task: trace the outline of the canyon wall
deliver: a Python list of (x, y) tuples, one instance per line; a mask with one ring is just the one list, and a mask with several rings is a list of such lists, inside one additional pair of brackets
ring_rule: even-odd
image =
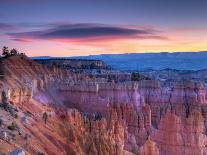
[[(135, 154), (139, 153), (144, 155), (169, 155), (174, 154), (178, 155), (185, 154), (190, 155), (199, 154), (203, 155), (207, 154), (206, 149), (207, 118), (206, 91), (204, 84), (192, 81), (178, 81), (162, 82), (154, 80), (128, 81), (117, 82), (113, 81), (102, 81), (97, 78), (85, 76), (85, 75), (64, 70), (54, 67), (47, 68), (27, 58), (19, 58), (11, 57), (3, 62), (4, 77), (1, 81), (0, 86), (0, 90), (6, 92), (10, 101), (17, 105), (21, 103), (29, 103), (30, 100), (34, 100), (44, 105), (51, 105), (68, 109), (77, 108), (81, 113), (68, 114), (70, 119), (71, 124), (78, 124), (71, 132), (76, 132), (81, 137), (71, 138), (71, 146), (75, 145), (74, 149), (81, 148), (78, 153), (85, 154), (81, 147), (90, 137), (85, 134), (93, 133), (92, 139), (89, 145), (94, 147), (90, 148), (88, 154), (97, 154), (97, 147), (102, 149), (102, 155), (108, 154), (112, 155), (121, 154), (126, 150)], [(96, 121), (92, 124), (84, 123), (89, 121), (88, 118), (91, 114), (96, 118), (105, 118)], [(81, 134), (82, 129), (88, 131)], [(101, 141), (101, 146), (96, 142)], [(87, 140), (84, 143), (83, 139)]]

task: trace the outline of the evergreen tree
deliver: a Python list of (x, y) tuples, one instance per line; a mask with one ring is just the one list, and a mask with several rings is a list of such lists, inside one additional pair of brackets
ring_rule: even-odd
[(13, 48), (10, 52), (10, 55), (17, 55), (18, 53), (18, 51), (17, 50)]
[(8, 47), (4, 46), (2, 50), (2, 55), (6, 57), (10, 55)]
[(43, 119), (45, 123), (46, 124), (47, 124), (48, 116), (47, 112), (44, 112), (43, 115)]

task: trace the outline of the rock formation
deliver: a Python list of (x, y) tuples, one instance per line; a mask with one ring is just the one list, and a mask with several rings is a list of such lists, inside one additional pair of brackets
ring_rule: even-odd
[(161, 151), (161, 154), (166, 155), (172, 155), (177, 154), (175, 155), (190, 154), (207, 154), (206, 144), (207, 140), (207, 138), (205, 134), (204, 133), (204, 120), (200, 112), (191, 113), (189, 117), (187, 118), (182, 119), (174, 114), (169, 112), (167, 112), (163, 118), (162, 118), (157, 131), (155, 133), (154, 137), (153, 137)]
[[(9, 133), (10, 144), (4, 143), (4, 147), (14, 150), (18, 147), (23, 147), (28, 154), (43, 153), (48, 154), (95, 155), (121, 155), (127, 152), (136, 154), (137, 153), (145, 155), (179, 155), (183, 154), (190, 155), (198, 154), (203, 155), (207, 154), (206, 146), (207, 120), (206, 90), (203, 83), (192, 81), (169, 81), (161, 82), (156, 80), (142, 79), (139, 81), (130, 81), (127, 74), (116, 74), (118, 80), (109, 80), (107, 76), (117, 72), (109, 71), (103, 76), (89, 76), (83, 72), (76, 72), (56, 67), (48, 67), (40, 64), (24, 56), (14, 56), (0, 61), (1, 63), (0, 70), (3, 76), (0, 81), (0, 93), (5, 92), (0, 101), (4, 100), (7, 95), (9, 105), (18, 112), (17, 118), (12, 117), (4, 110), (0, 109), (1, 113), (4, 118), (3, 131)], [(15, 129), (14, 133), (8, 130), (7, 126), (12, 122), (8, 120), (14, 120), (18, 127)], [(48, 112), (48, 123), (44, 124), (42, 117), (43, 112)], [(12, 139), (12, 133), (17, 137)], [(5, 153), (5, 151), (0, 152)]]
[(155, 142), (153, 142), (150, 138), (149, 136), (147, 140), (144, 145), (144, 147), (143, 145), (140, 149), (140, 154), (143, 155), (159, 155), (159, 151), (157, 147), (156, 146)]

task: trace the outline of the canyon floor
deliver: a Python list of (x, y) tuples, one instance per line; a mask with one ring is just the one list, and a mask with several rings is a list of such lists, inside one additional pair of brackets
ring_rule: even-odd
[(23, 155), (119, 155), (207, 155), (207, 94), (205, 84), (205, 80), (207, 76), (206, 70), (192, 71), (166, 70), (158, 71), (126, 72), (113, 69), (102, 61), (98, 60), (68, 59), (31, 59), (24, 55), (18, 55), (5, 58), (0, 58), (0, 154)]

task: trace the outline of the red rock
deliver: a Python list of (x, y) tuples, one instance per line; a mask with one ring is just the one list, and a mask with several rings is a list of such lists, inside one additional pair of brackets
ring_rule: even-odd
[(140, 155), (159, 155), (159, 150), (156, 145), (155, 142), (153, 142), (150, 138), (149, 136), (148, 139), (145, 143), (144, 146), (143, 145), (140, 149)]

